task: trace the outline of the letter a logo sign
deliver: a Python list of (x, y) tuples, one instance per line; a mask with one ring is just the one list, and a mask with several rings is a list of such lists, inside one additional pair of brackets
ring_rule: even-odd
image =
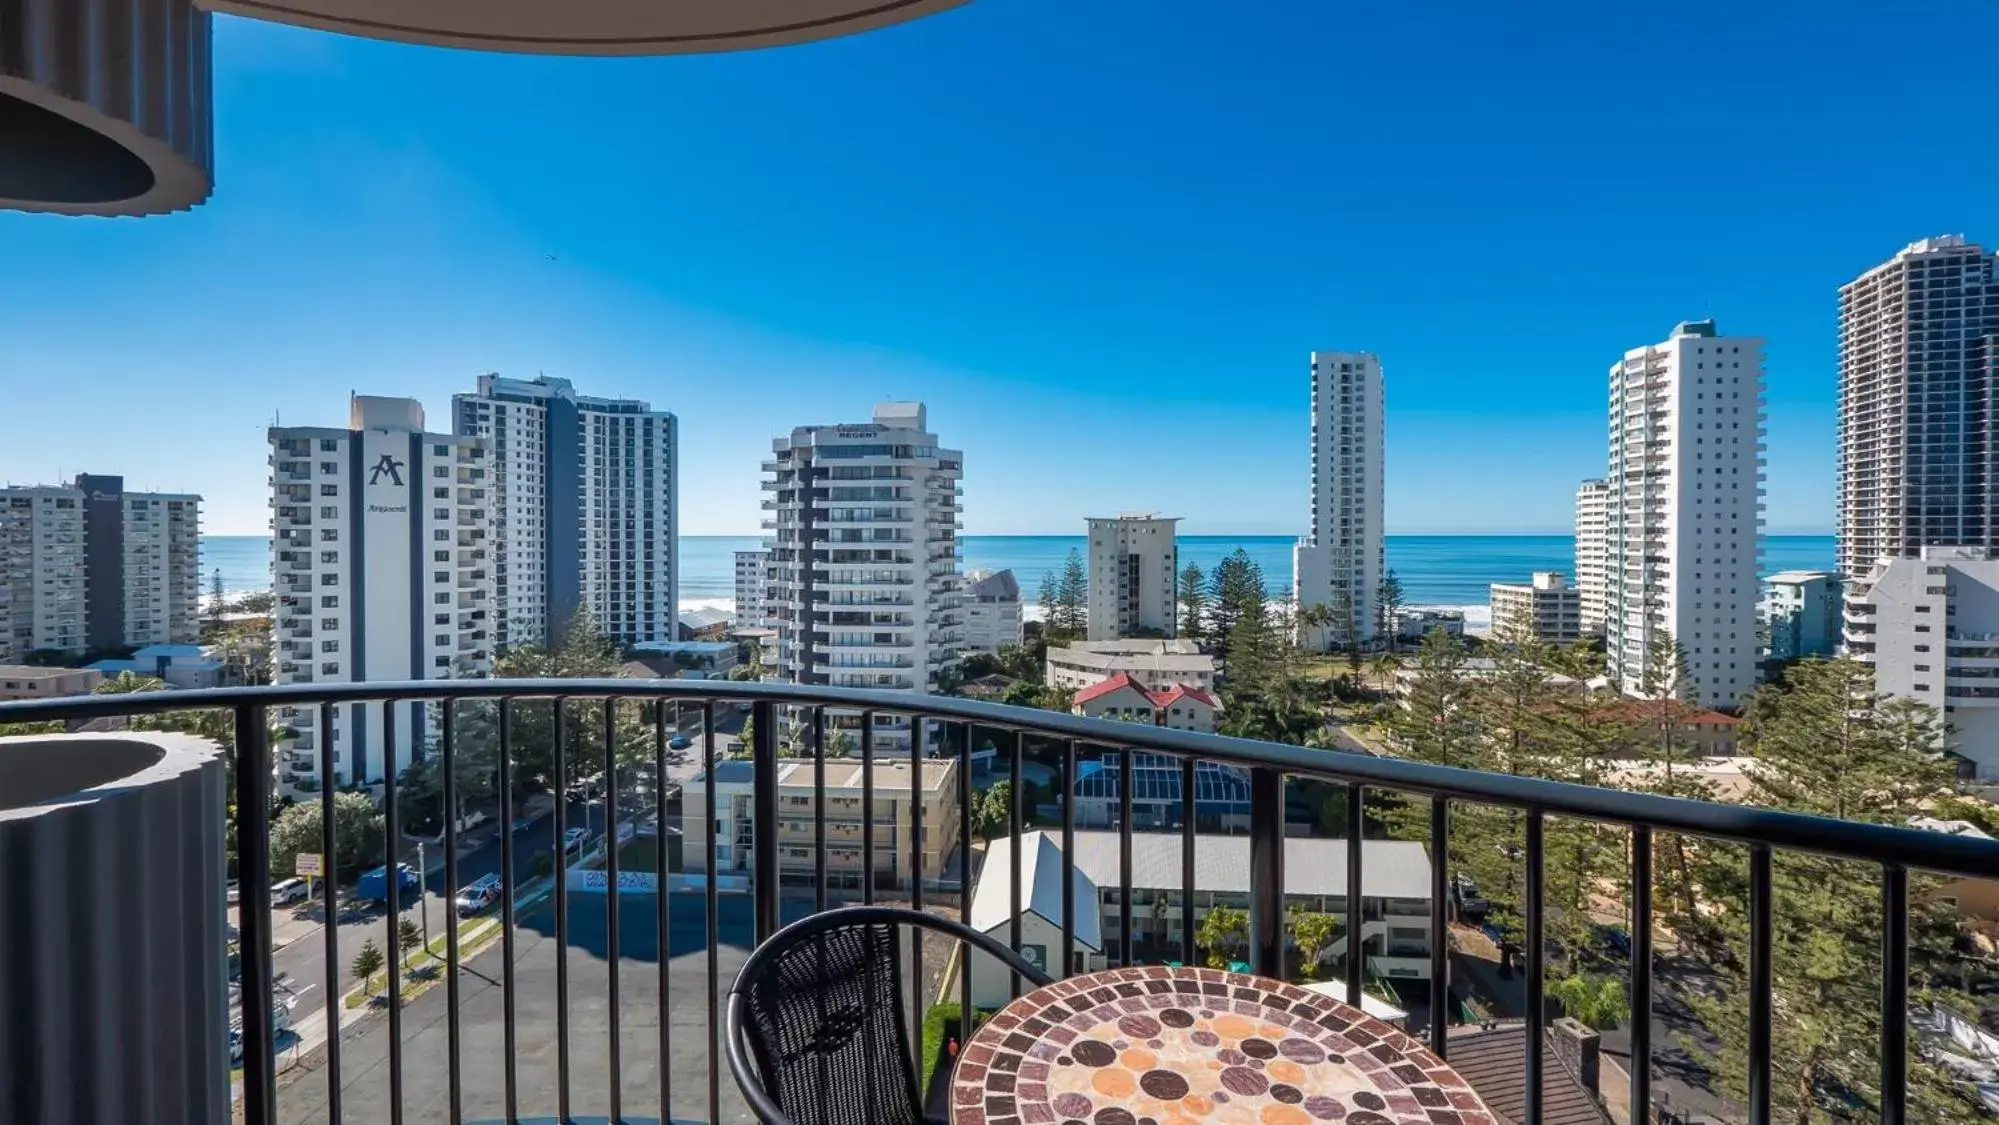
[(381, 479), (386, 475), (394, 486), (402, 486), (404, 482), (401, 473), (404, 462), (398, 461), (388, 454), (383, 454), (378, 461), (370, 470), (369, 482), (371, 486), (380, 483)]

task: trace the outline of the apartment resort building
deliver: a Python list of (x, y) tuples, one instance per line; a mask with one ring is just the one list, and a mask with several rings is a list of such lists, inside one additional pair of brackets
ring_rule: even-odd
[(762, 628), (767, 615), (766, 604), (769, 575), (770, 552), (762, 549), (734, 551), (733, 587), (734, 593), (734, 623), (737, 628)]
[(1956, 234), (1917, 241), (1840, 288), (1837, 526), (1837, 569), (1847, 579), (1863, 578), (1883, 558), (1915, 558), (1925, 546), (1999, 548), (1999, 455), (1993, 413), (1999, 406), (1999, 284), (1994, 277), (1994, 256)]
[(677, 420), (642, 401), (583, 396), (564, 378), (524, 380), (480, 375), (475, 393), (453, 396), (456, 433), (485, 441), (490, 452), (489, 506), (494, 518), (495, 639), (500, 647), (551, 642), (565, 631), (580, 605), (588, 607), (602, 632), (626, 645), (675, 641), (678, 588), (677, 513)]
[[(958, 542), (963, 453), (941, 447), (922, 403), (890, 402), (877, 405), (869, 422), (804, 426), (774, 440), (772, 457), (765, 464), (771, 575), (766, 619), (779, 634), (777, 673), (789, 682), (929, 692), (958, 661), (965, 639)], [(907, 740), (906, 728), (882, 724), (883, 736)]]
[(1600, 479), (1582, 481), (1576, 496), (1575, 535), (1575, 581), (1579, 594), (1579, 625), (1584, 634), (1600, 634), (1604, 632), (1608, 583), (1609, 511), (1610, 489), (1607, 481)]
[(996, 571), (974, 571), (966, 573), (964, 594), (965, 626), (964, 652), (996, 654), (1001, 647), (1021, 644), (1024, 636), (1021, 589), (1012, 569)]
[(1332, 625), (1300, 630), (1301, 643), (1324, 650), (1344, 643), (1347, 620), (1363, 642), (1374, 637), (1378, 593), (1384, 572), (1384, 398), (1382, 369), (1377, 355), (1363, 352), (1312, 352), (1311, 357), (1311, 506), (1309, 534), (1294, 547), (1294, 604), (1302, 610), (1322, 607), (1333, 612)]
[(1107, 640), (1144, 635), (1172, 637), (1176, 634), (1177, 517), (1162, 517), (1144, 511), (1087, 519), (1088, 556), (1087, 640)]
[(1516, 643), (1529, 642), (1566, 643), (1578, 640), (1581, 636), (1581, 591), (1567, 582), (1566, 576), (1558, 572), (1535, 572), (1527, 583), (1490, 583), (1491, 636), (1496, 641)]
[(127, 491), (120, 476), (83, 474), (70, 486), (0, 487), (0, 661), (42, 650), (71, 654), (92, 650), (196, 642), (200, 636), (200, 496)]
[[(492, 668), (495, 594), (490, 450), (483, 438), (425, 432), (423, 408), (413, 399), (352, 396), (347, 428), (277, 427), (269, 431), (274, 537), (274, 682), (279, 684), (441, 679), (482, 676)], [(331, 740), (336, 783), (377, 784), (387, 768), (402, 769), (423, 751), (435, 716), (427, 704), (398, 703), (388, 715), (381, 704), (342, 704), (334, 708), (332, 730), (320, 730), (317, 708), (287, 708), (275, 718), (295, 734), (279, 750), (280, 779), (307, 790), (320, 784), (320, 740)]]
[(1722, 336), (1712, 320), (1683, 322), (1661, 343), (1633, 349), (1609, 370), (1609, 532), (1607, 601), (1607, 653), (1611, 677), (1630, 695), (1670, 691), (1653, 659), (1655, 643), (1670, 640), (1681, 646), (1695, 701), (1706, 708), (1734, 707), (1758, 682), (1756, 614), (1762, 515), (1763, 443), (1763, 358), (1760, 338)]

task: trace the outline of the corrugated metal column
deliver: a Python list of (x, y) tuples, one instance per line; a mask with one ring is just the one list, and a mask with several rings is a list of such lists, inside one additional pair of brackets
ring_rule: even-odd
[(1271, 978), (1283, 978), (1284, 918), (1283, 840), (1284, 822), (1284, 776), (1279, 770), (1259, 767), (1251, 771), (1250, 808), (1250, 892), (1249, 935), (1251, 972)]

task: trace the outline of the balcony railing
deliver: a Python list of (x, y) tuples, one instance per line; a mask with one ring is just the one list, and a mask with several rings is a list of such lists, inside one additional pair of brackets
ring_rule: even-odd
[[(1363, 840), (1370, 791), (1429, 798), (1429, 1048), (1448, 1058), (1450, 962), (1446, 954), (1451, 803), (1501, 806), (1523, 813), (1525, 1010), (1533, 1043), (1544, 1035), (1544, 823), (1552, 816), (1623, 828), (1630, 832), (1630, 1105), (1653, 1106), (1653, 835), (1664, 831), (1748, 846), (1748, 1120), (1768, 1121), (1771, 1088), (1773, 851), (1792, 849), (1867, 863), (1881, 868), (1880, 1121), (1907, 1123), (1910, 871), (1978, 877), (1999, 873), (1999, 841), (1658, 796), (1123, 723), (946, 697), (774, 683), (620, 680), (472, 680), (247, 688), (110, 695), (0, 704), (0, 723), (89, 720), (202, 709), (234, 713), (240, 886), (270, 886), (272, 821), (270, 720), (290, 707), (317, 708), (320, 729), (331, 729), (338, 704), (433, 704), (445, 808), (456, 808), (459, 706), (496, 705), (498, 806), (514, 808), (513, 730), (528, 708), (555, 708), (552, 791), (562, 793), (572, 778), (602, 773), (608, 840), (622, 827), (614, 707), (598, 730), (562, 718), (563, 703), (606, 701), (651, 709), (653, 776), (669, 777), (669, 736), (687, 711), (701, 715), (701, 761), (714, 777), (717, 709), (748, 706), (754, 722), (750, 819), (731, 826), (732, 846), (748, 840), (750, 912), (757, 940), (779, 928), (784, 873), (779, 840), (798, 838), (778, 814), (779, 707), (797, 709), (803, 747), (815, 757), (811, 910), (829, 908), (826, 758), (829, 714), (860, 717), (861, 808), (874, 810), (878, 720), (885, 737), (914, 728), (903, 751), (913, 776), (937, 749), (956, 762), (957, 824), (936, 826), (963, 843), (972, 838), (971, 729), (1012, 742), (1007, 838), (1013, 873), (1021, 872), (1022, 764), (1030, 741), (1059, 747), (1062, 806), (1061, 950), (1050, 965), (1074, 965), (1076, 810), (1072, 795), (1083, 750), (1119, 752), (1119, 882), (1103, 892), (1122, 918), (1134, 915), (1132, 812), (1135, 751), (1176, 758), (1181, 776), (1181, 902), (1195, 902), (1196, 763), (1213, 761), (1249, 774), (1249, 961), (1253, 972), (1282, 977), (1287, 951), (1284, 851), (1288, 777), (1343, 785), (1348, 841)], [(502, 1006), (499, 1060), (505, 1121), (520, 1119), (522, 1098), (548, 1092), (522, 1082), (515, 937), (517, 918), (514, 832), (500, 832)], [(605, 896), (608, 991), (604, 1033), (605, 1105), (586, 1110), (625, 1120), (619, 894)], [(463, 1119), (467, 1035), (461, 1025), (458, 932), (447, 926), (442, 1121)], [(342, 1121), (341, 927), (323, 926), (327, 999), (324, 1108), (307, 1119)], [(265, 896), (245, 893), (240, 910), (242, 995), (271, 996), (274, 988), (273, 913)], [(705, 1098), (710, 1122), (724, 1118), (718, 1065), (718, 880), (703, 878), (707, 944)], [(559, 1120), (572, 1120), (572, 1008), (567, 956), (555, 957), (555, 1096)], [(401, 973), (388, 973), (387, 1070), (354, 1081), (387, 1084), (391, 1121), (402, 1121), (406, 1079)], [(254, 1047), (243, 1052), (241, 1121), (277, 1124), (277, 1057)], [(672, 1121), (672, 1036), (668, 954), (657, 956), (659, 1104), (646, 1112)], [(1363, 934), (1368, 915), (1361, 847), (1346, 848), (1344, 932)], [(706, 873), (727, 869), (718, 859), (716, 785), (702, 785), (701, 840)], [(1542, 1053), (1525, 1051), (1525, 1125), (1542, 1121)], [(242, 1005), (244, 1044), (271, 1044), (275, 1019), (269, 1004)], [(908, 840), (910, 868), (924, 871), (925, 802), (906, 801)], [(861, 870), (876, 871), (876, 836), (849, 813), (829, 821), (861, 839)], [(322, 854), (338, 854), (333, 788), (321, 791)], [(386, 839), (401, 840), (394, 775), (382, 779)], [(1131, 928), (1121, 927), (1102, 951), (1118, 964), (1136, 963)], [(1344, 957), (1346, 999), (1360, 1003), (1366, 956)], [(456, 829), (443, 851), (445, 886), (461, 886)], [(1010, 941), (1021, 946), (1022, 888), (1016, 874), (1010, 897)], [(963, 877), (943, 903), (969, 918), (973, 880)], [(1179, 959), (1196, 963), (1196, 927), (1177, 926)], [(383, 745), (393, 746), (399, 707), (381, 706)], [(655, 893), (651, 904), (665, 936), (674, 895)], [(669, 874), (664, 823), (653, 874), (665, 888)], [(402, 963), (398, 926), (385, 926), (388, 965)], [(568, 864), (555, 864), (554, 900), (568, 903)], [(555, 910), (556, 949), (569, 947), (568, 910)], [(915, 878), (905, 892), (919, 910), (932, 890)], [(570, 827), (567, 803), (556, 801), (553, 839)], [(618, 848), (605, 851), (607, 882), (619, 885)], [(320, 884), (328, 917), (339, 915), (332, 880)], [(964, 1010), (971, 1010), (970, 970), (957, 974)], [(872, 880), (860, 880), (863, 902), (878, 896)], [(435, 1090), (439, 1075), (423, 1074), (418, 1089)]]

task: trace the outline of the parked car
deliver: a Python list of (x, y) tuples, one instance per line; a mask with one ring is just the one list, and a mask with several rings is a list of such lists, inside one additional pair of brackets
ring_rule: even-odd
[(228, 904), (233, 905), (238, 904), (240, 899), (240, 891), (237, 881), (233, 880), (229, 880), (226, 885), (226, 895)]
[(302, 877), (292, 877), (274, 884), (271, 889), (271, 901), (274, 907), (304, 901), (309, 895), (309, 886), (307, 880)]
[(682, 732), (671, 737), (668, 742), (668, 747), (673, 750), (682, 751), (689, 749), (692, 745), (692, 738)]
[(564, 856), (579, 854), (585, 844), (590, 838), (590, 834), (586, 829), (578, 827), (571, 827), (564, 834)]
[(467, 917), (477, 914), (491, 907), (503, 893), (503, 882), (498, 873), (490, 873), (461, 888), (455, 900), (455, 907), (460, 917)]

